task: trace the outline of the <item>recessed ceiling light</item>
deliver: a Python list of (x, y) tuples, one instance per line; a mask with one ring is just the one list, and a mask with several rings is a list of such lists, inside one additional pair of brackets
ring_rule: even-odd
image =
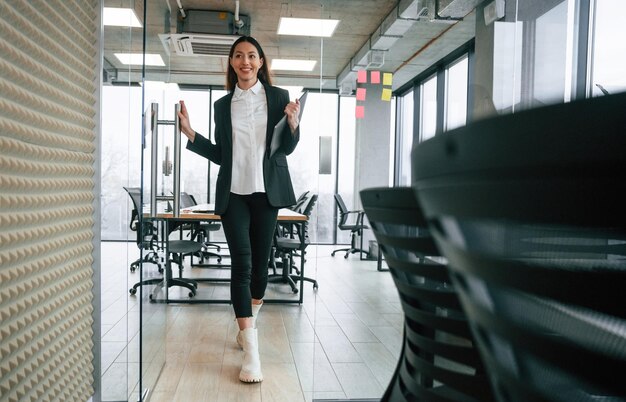
[(179, 91), (180, 89), (178, 84), (176, 83), (168, 83), (161, 81), (149, 81), (147, 80), (142, 83), (139, 83), (144, 86), (146, 90), (150, 90), (173, 91)]
[(279, 70), (302, 71), (312, 71), (316, 64), (316, 60), (299, 60), (277, 59), (273, 59), (271, 62), (271, 70)]
[[(115, 55), (121, 63), (128, 65), (143, 65), (143, 53), (115, 53)], [(159, 54), (150, 54), (148, 52), (145, 56), (145, 66), (166, 66), (162, 58)]]
[(139, 27), (143, 27), (141, 23), (137, 17), (133, 9), (125, 8), (103, 7), (103, 24), (107, 26)]
[(294, 99), (299, 98), (303, 91), (303, 86), (294, 86), (280, 85), (276, 85), (279, 87), (288, 91), (290, 95), (290, 99)]
[(294, 18), (281, 17), (279, 22), (278, 33), (280, 35), (316, 36), (323, 37), (331, 37), (333, 34), (340, 20), (326, 19)]

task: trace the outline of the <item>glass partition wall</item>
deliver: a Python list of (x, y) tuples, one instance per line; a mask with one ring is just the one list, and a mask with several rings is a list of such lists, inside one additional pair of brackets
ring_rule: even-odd
[[(141, 214), (150, 214), (152, 195), (159, 198), (155, 208), (161, 212), (173, 207), (174, 165), (180, 163), (179, 191), (194, 195), (198, 203), (214, 203), (218, 166), (187, 150), (185, 136), (175, 143), (175, 106), (181, 100), (185, 101), (195, 130), (214, 139), (214, 102), (226, 94), (223, 86), (215, 83), (215, 66), (221, 67), (220, 83), (227, 65), (226, 57), (183, 57), (163, 51), (162, 33), (176, 31), (177, 10), (168, 8), (168, 2), (131, 2), (142, 27), (105, 27), (105, 46), (121, 55), (139, 54), (137, 59), (117, 69), (103, 90), (103, 220), (102, 224), (103, 256), (116, 257), (115, 269), (125, 277), (116, 280), (117, 307), (124, 311), (123, 334), (111, 339), (113, 348), (105, 350), (104, 343), (113, 333), (103, 329), (103, 364), (111, 356), (118, 368), (103, 367), (103, 401), (114, 401), (173, 397), (177, 400), (191, 400), (198, 396), (185, 393), (187, 388), (236, 394), (241, 391), (236, 376), (241, 353), (234, 343), (236, 328), (227, 283), (207, 279), (228, 279), (229, 269), (201, 266), (197, 257), (186, 257), (182, 276), (200, 279), (197, 296), (189, 297), (185, 291), (173, 286), (168, 293), (157, 284), (139, 286), (135, 295), (127, 292), (136, 282), (162, 277), (165, 260), (163, 245), (157, 243), (158, 263), (145, 262), (132, 273), (128, 268), (131, 262), (149, 255), (150, 249), (139, 248), (136, 239), (149, 235), (143, 229), (158, 230), (160, 238), (178, 239), (181, 232), (163, 233), (162, 222), (143, 218), (137, 225), (139, 236), (130, 227), (133, 204), (124, 187), (141, 189)], [(301, 125), (301, 142), (288, 160), (296, 197), (307, 191), (319, 196), (309, 218), (305, 276), (318, 279), (323, 290), (315, 291), (309, 281), (295, 294), (286, 283), (270, 280), (259, 328), (264, 372), (277, 373), (283, 378), (282, 390), (290, 401), (323, 397), (380, 396), (393, 369), (398, 342), (391, 339), (389, 330), (400, 340), (401, 332), (385, 321), (377, 334), (357, 330), (363, 325), (353, 312), (366, 322), (371, 316), (360, 307), (369, 304), (368, 295), (335, 276), (336, 263), (345, 261), (340, 255), (331, 260), (329, 244), (350, 242), (350, 233), (337, 231), (334, 193), (339, 192), (347, 200), (353, 200), (356, 155), (355, 98), (308, 86), (309, 93)], [(321, 75), (324, 58), (323, 39), (309, 39), (309, 57), (316, 60)], [(330, 139), (331, 172), (320, 172), (320, 138)], [(220, 245), (224, 266), (230, 262), (222, 229), (210, 233), (210, 241)], [(367, 389), (350, 388), (342, 382), (357, 383), (365, 378), (370, 378)], [(385, 314), (391, 319), (399, 315), (397, 308), (392, 307)], [(187, 71), (199, 64), (206, 65), (207, 71)], [(292, 303), (272, 303), (271, 299), (286, 299)], [(273, 84), (281, 86), (281, 76), (276, 75)], [(178, 265), (172, 264), (173, 276), (178, 276)], [(183, 239), (189, 239), (190, 231), (182, 231)], [(359, 379), (352, 378), (354, 370), (362, 374)], [(212, 257), (203, 262), (211, 264), (218, 262)], [(281, 264), (281, 255), (277, 253), (274, 259)], [(271, 52), (276, 47), (270, 44), (265, 50)], [(318, 269), (319, 264), (326, 264), (323, 272)], [(103, 276), (111, 272), (103, 266)]]

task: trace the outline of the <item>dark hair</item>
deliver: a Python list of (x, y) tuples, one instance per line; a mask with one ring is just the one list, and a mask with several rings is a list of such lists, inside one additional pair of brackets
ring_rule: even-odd
[(236, 40), (230, 48), (228, 68), (226, 78), (226, 90), (230, 92), (234, 91), (237, 81), (237, 76), (233, 68), (229, 62), (233, 55), (235, 47), (240, 43), (247, 42), (255, 46), (260, 58), (263, 59), (263, 64), (257, 72), (257, 77), (264, 83), (272, 85), (268, 67), (269, 61), (266, 57), (259, 43), (253, 37), (247, 36), (242, 36)]

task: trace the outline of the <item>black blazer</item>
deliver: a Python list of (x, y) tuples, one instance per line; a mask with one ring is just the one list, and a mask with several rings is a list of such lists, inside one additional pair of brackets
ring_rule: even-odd
[[(286, 156), (292, 153), (299, 140), (299, 127), (293, 135), (290, 129), (286, 124), (282, 143), (278, 151), (269, 159), (270, 148), (274, 127), (284, 115), (284, 108), (289, 102), (289, 94), (286, 90), (268, 85), (263, 83), (266, 95), (268, 112), (266, 135), (266, 148), (263, 160), (263, 173), (265, 189), (270, 205), (278, 208), (292, 206), (296, 201), (289, 172)], [(208, 139), (197, 133), (193, 142), (187, 141), (187, 149), (207, 158), (220, 166), (216, 186), (215, 214), (221, 215), (226, 211), (230, 194), (232, 171), (232, 141), (231, 100), (234, 93), (230, 93), (216, 101), (214, 105), (215, 115), (215, 145)]]

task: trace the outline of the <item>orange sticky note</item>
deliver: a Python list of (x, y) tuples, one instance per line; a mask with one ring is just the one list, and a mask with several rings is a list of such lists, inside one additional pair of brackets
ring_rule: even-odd
[(392, 84), (392, 73), (384, 73), (383, 76), (383, 85), (387, 86), (391, 86)]
[(391, 99), (392, 93), (391, 89), (385, 88), (384, 87), (381, 95), (381, 99), (384, 101), (390, 101)]
[(372, 71), (370, 77), (372, 85), (373, 84), (380, 84), (380, 71)]
[(357, 82), (360, 83), (366, 83), (367, 81), (367, 71), (365, 70), (359, 70), (357, 73)]
[(355, 109), (356, 114), (356, 118), (359, 119), (364, 118), (364, 106), (360, 105), (356, 106), (356, 111)]
[(366, 95), (366, 89), (364, 88), (357, 88), (356, 91), (356, 100), (359, 101), (365, 101)]

